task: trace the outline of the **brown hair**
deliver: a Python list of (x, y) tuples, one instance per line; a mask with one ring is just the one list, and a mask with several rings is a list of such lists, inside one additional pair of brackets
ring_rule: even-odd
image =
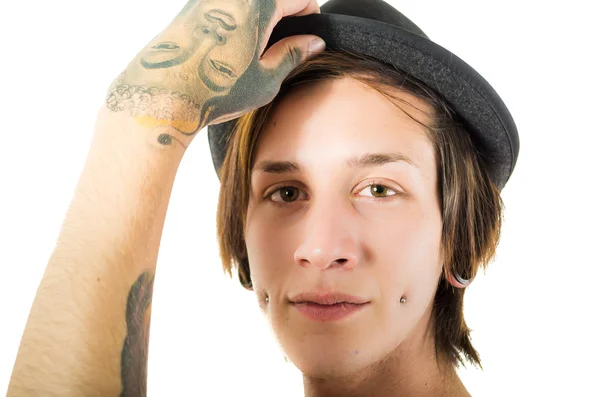
[[(350, 77), (362, 82), (382, 94), (403, 111), (398, 102), (409, 103), (394, 97), (394, 89), (407, 92), (428, 103), (434, 109), (428, 126), (411, 117), (423, 126), (435, 150), (438, 178), (438, 195), (443, 222), (441, 243), (445, 267), (466, 279), (474, 277), (480, 266), (484, 268), (493, 257), (499, 240), (503, 213), (503, 205), (499, 191), (486, 171), (486, 159), (473, 143), (466, 128), (444, 99), (426, 85), (389, 65), (362, 55), (339, 51), (326, 51), (298, 66), (285, 80), (278, 95), (272, 102), (241, 117), (231, 137), (220, 175), (221, 184), (217, 215), (217, 227), (222, 265), (230, 277), (232, 267), (237, 268), (239, 280), (247, 289), (252, 286), (244, 236), (246, 214), (249, 201), (250, 177), (254, 149), (259, 136), (273, 110), (293, 85), (309, 81)], [(459, 362), (465, 366), (461, 354), (472, 364), (481, 367), (479, 354), (471, 344), (470, 333), (463, 315), (463, 299), (465, 290), (452, 287), (441, 274), (434, 301), (432, 321), (434, 329), (436, 360), (441, 355), (445, 362), (457, 366)]]

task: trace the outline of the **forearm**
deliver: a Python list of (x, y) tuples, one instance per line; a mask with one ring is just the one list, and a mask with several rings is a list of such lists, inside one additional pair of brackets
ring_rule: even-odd
[(234, 119), (273, 100), (286, 76), (305, 59), (325, 49), (309, 46), (317, 36), (301, 35), (286, 38), (264, 51), (273, 28), (283, 17), (316, 13), (319, 9), (316, 0), (297, 0), (237, 2), (214, 0), (190, 0), (167, 28), (142, 49), (109, 88), (106, 103), (99, 115), (92, 146), (57, 242), (38, 290), (24, 332), (9, 387), (9, 396), (34, 395), (86, 396), (145, 395), (146, 367), (150, 305), (158, 250), (169, 198), (177, 169), (186, 147), (203, 127)]
[(138, 395), (141, 388), (145, 391), (148, 330), (153, 277), (168, 203), (177, 168), (184, 152), (182, 145), (157, 145), (156, 131), (140, 124), (125, 113), (113, 113), (103, 108), (99, 115), (90, 151), (58, 239), (35, 297), (22, 339), (9, 387), (8, 396), (35, 395), (115, 396), (124, 391), (124, 395)]

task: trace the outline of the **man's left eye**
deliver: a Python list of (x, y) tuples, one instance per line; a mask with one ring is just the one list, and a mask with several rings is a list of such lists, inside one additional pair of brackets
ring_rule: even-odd
[[(396, 195), (398, 192), (382, 184), (370, 184), (370, 185), (361, 190), (361, 192), (362, 192), (368, 189), (370, 194), (374, 197), (378, 198), (382, 198)], [(393, 194), (387, 194), (391, 192)]]

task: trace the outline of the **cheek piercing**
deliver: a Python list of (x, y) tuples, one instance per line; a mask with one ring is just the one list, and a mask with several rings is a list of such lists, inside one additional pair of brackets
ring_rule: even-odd
[(268, 303), (269, 303), (270, 300), (268, 294), (265, 298), (265, 302)]
[(400, 303), (406, 303), (406, 299), (407, 298), (403, 297), (400, 299)]

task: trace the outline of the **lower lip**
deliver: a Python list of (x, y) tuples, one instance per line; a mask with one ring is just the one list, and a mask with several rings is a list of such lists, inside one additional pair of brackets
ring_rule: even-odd
[(335, 321), (343, 319), (364, 308), (367, 304), (362, 304), (340, 303), (332, 305), (322, 305), (314, 303), (310, 303), (295, 303), (293, 304), (301, 314), (310, 319), (316, 321)]
[(210, 63), (214, 70), (215, 70), (219, 73), (230, 79), (231, 79), (231, 76), (228, 74), (220, 70), (219, 69), (215, 63), (211, 60)]

